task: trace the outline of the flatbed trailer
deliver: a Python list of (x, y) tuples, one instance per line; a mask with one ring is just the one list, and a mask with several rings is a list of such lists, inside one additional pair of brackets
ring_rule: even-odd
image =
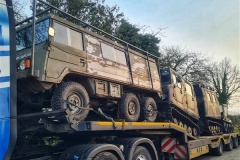
[[(238, 143), (240, 138), (240, 133), (235, 133), (212, 136), (208, 136), (194, 137), (188, 134), (185, 129), (173, 123), (167, 122), (137, 122), (113, 121), (92, 121), (76, 122), (72, 121), (71, 126), (67, 123), (63, 124), (59, 124), (47, 121), (45, 117), (50, 117), (59, 113), (65, 112), (65, 110), (60, 110), (22, 115), (17, 115), (16, 96), (16, 72), (15, 68), (16, 64), (14, 24), (12, 6), (11, 1), (0, 0), (3, 13), (1, 19), (7, 20), (3, 23), (1, 20), (1, 25), (6, 24), (9, 29), (9, 35), (3, 35), (8, 43), (1, 43), (0, 58), (0, 105), (1, 109), (0, 120), (0, 159), (8, 160), (11, 159), (32, 159), (53, 160), (57, 159), (68, 160), (101, 160), (105, 159), (120, 160), (147, 160), (170, 159), (191, 159), (202, 155), (211, 152), (215, 155), (220, 156), (223, 152), (224, 148), (229, 151), (238, 147)], [(38, 126), (29, 126), (24, 131), (16, 132), (19, 128), (16, 123), (18, 120), (18, 124), (26, 122), (32, 121), (35, 119), (42, 119)], [(54, 143), (48, 144), (51, 140)], [(5, 17), (8, 13), (9, 17)], [(50, 138), (56, 138), (53, 140)]]
[[(43, 121), (45, 130), (51, 131), (45, 135), (52, 135), (56, 136), (61, 135), (63, 141), (70, 142), (70, 145), (54, 149), (52, 151), (48, 150), (45, 152), (35, 150), (35, 155), (26, 153), (24, 158), (29, 159), (39, 158), (46, 159), (74, 159), (83, 160), (88, 159), (107, 158), (126, 160), (140, 160), (142, 156), (145, 159), (192, 159), (207, 153), (211, 153), (217, 156), (221, 156), (224, 150), (230, 151), (234, 148), (238, 148), (238, 143), (240, 139), (240, 133), (235, 133), (212, 136), (206, 136), (194, 137), (186, 132), (185, 129), (173, 123), (167, 122), (131, 122), (119, 121), (115, 122), (107, 121), (87, 121), (75, 123), (69, 125), (68, 123), (64, 124), (56, 124)], [(77, 139), (87, 139), (84, 142), (74, 143)], [(12, 159), (20, 159), (24, 157), (13, 157)], [(105, 137), (100, 141), (96, 141), (100, 137)], [(144, 151), (137, 153), (135, 152), (140, 149)]]

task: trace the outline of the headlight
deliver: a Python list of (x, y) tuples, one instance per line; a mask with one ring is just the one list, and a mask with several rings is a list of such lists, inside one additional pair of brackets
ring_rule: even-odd
[(25, 68), (25, 60), (21, 60), (20, 64), (19, 65), (20, 70), (24, 70)]
[(162, 99), (166, 99), (167, 98), (167, 94), (163, 94), (162, 97)]

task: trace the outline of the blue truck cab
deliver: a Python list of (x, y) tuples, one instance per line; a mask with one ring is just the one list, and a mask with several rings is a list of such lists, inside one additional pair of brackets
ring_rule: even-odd
[(15, 66), (16, 61), (15, 48), (15, 33), (13, 8), (12, 5), (11, 0), (0, 0), (0, 159), (9, 159), (15, 144), (17, 136), (16, 115), (16, 75)]

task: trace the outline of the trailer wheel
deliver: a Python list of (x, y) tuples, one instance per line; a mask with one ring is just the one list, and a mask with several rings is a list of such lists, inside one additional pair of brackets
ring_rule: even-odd
[(150, 97), (145, 97), (141, 100), (140, 104), (141, 108), (140, 120), (143, 121), (145, 120), (150, 122), (154, 122), (156, 120), (157, 114), (157, 107), (156, 103), (154, 99)]
[(138, 99), (135, 95), (131, 93), (126, 93), (128, 94), (124, 94), (120, 101), (119, 107), (118, 109), (119, 117), (120, 119), (124, 119), (129, 122), (134, 122), (138, 121), (138, 119), (140, 115), (140, 105)]
[(95, 157), (94, 155), (93, 160), (118, 160), (118, 159), (113, 153), (109, 152), (100, 152), (102, 153), (98, 153)]
[(223, 145), (222, 141), (220, 141), (219, 146), (213, 149), (213, 151), (214, 155), (219, 156), (221, 156), (223, 152)]
[(131, 160), (152, 160), (152, 158), (149, 152), (145, 147), (141, 146), (137, 146), (133, 154), (133, 159)]
[(236, 138), (233, 138), (233, 148), (238, 148), (238, 144), (239, 146), (238, 141), (238, 137), (234, 137)]
[(226, 151), (231, 151), (233, 148), (233, 140), (230, 136), (230, 141), (227, 145), (226, 143)]
[[(89, 97), (87, 92), (84, 87), (80, 84), (75, 82), (65, 82), (67, 83), (62, 83), (55, 91), (52, 97), (51, 102), (52, 109), (55, 110), (61, 108), (66, 108), (70, 109), (74, 116), (75, 120), (80, 121), (82, 121), (87, 117), (89, 110), (84, 110), (78, 107), (82, 107), (89, 108)], [(73, 106), (67, 104), (62, 102), (62, 100), (66, 100), (76, 105), (77, 107)]]

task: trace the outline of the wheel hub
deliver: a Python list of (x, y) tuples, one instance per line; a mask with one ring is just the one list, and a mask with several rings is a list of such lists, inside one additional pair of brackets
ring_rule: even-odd
[(147, 109), (148, 111), (148, 116), (151, 117), (153, 116), (153, 111), (154, 113), (153, 106), (152, 105), (148, 105)]
[(138, 160), (147, 160), (146, 156), (142, 155), (140, 155), (135, 159)]
[(128, 108), (129, 113), (130, 115), (134, 115), (136, 111), (136, 107), (134, 103), (132, 102), (130, 102)]
[(80, 96), (76, 93), (70, 93), (68, 97), (67, 96), (67, 101), (68, 101), (76, 106), (70, 105), (68, 105), (69, 109), (72, 111), (76, 111), (76, 110), (80, 111), (83, 110), (78, 107), (82, 107), (82, 101), (81, 96)]

